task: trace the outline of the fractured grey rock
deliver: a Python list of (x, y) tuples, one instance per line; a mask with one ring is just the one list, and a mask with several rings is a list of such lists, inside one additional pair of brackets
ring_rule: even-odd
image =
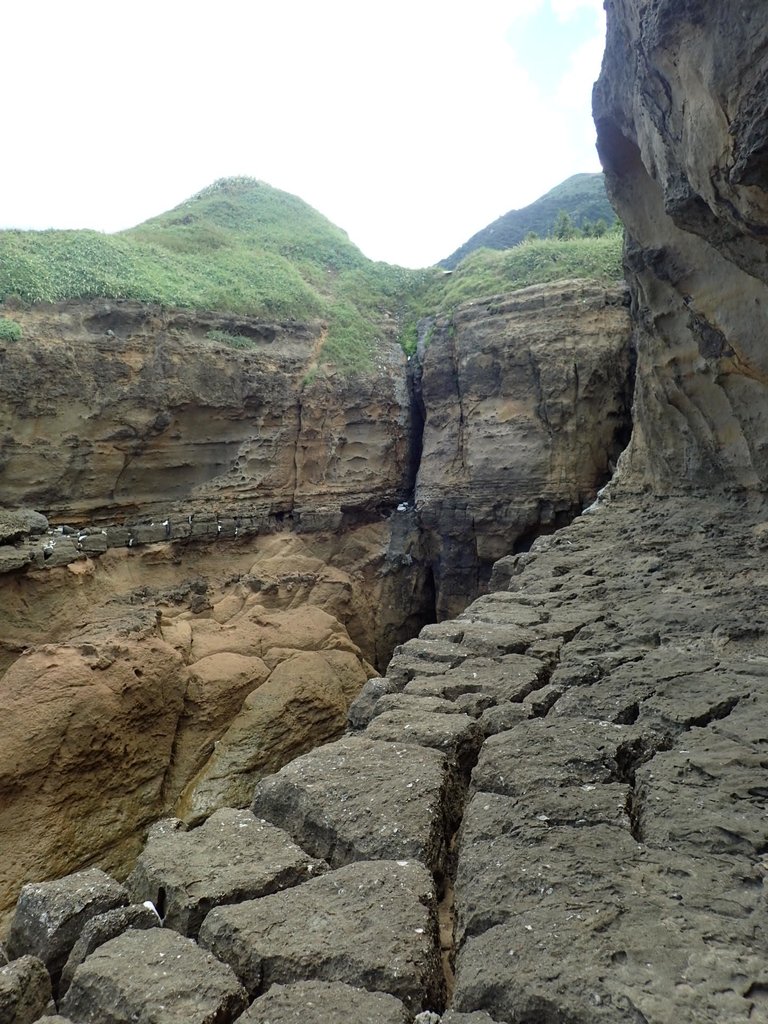
[(267, 993), (255, 1000), (239, 1020), (240, 1024), (410, 1024), (411, 1014), (399, 999), (381, 992), (370, 992), (338, 982), (305, 981), (287, 985), (274, 984)]
[(31, 563), (33, 559), (32, 555), (28, 550), (8, 545), (2, 545), (0, 548), (0, 574), (15, 571), (23, 568)]
[(376, 714), (379, 703), (383, 696), (392, 693), (395, 689), (395, 684), (391, 679), (375, 677), (368, 680), (363, 686), (360, 692), (348, 709), (348, 722), (351, 729), (356, 730), (364, 729)]
[(107, 911), (127, 905), (129, 901), (126, 889), (108, 875), (95, 867), (53, 881), (27, 884), (22, 889), (11, 924), (7, 945), (9, 955), (14, 957), (29, 953), (43, 960), (55, 984), (70, 952), (86, 923), (92, 918)]
[(58, 987), (58, 998), (62, 997), (70, 986), (75, 970), (97, 947), (114, 938), (130, 928), (144, 930), (158, 926), (160, 922), (156, 912), (143, 905), (133, 905), (119, 907), (96, 916), (87, 922), (71, 951), (61, 974)]
[(230, 1024), (247, 1006), (247, 995), (228, 966), (174, 931), (156, 928), (144, 931), (130, 930), (98, 947), (76, 970), (69, 989), (59, 1005), (61, 1012), (79, 1024), (134, 1024), (137, 1020), (157, 1024)]
[(51, 979), (43, 963), (37, 957), (26, 955), (0, 967), (0, 1021), (4, 1024), (32, 1024), (48, 1007), (52, 997)]
[(299, 757), (273, 775), (261, 780), (255, 788), (252, 811), (286, 830), (300, 846), (336, 867), (357, 860), (417, 858), (433, 871), (443, 870), (447, 841), (459, 812), (459, 795), (456, 777), (444, 755), (435, 750), (405, 742), (391, 743), (360, 736), (348, 736)]
[(494, 1021), (488, 1014), (483, 1011), (478, 1011), (467, 1013), (463, 1013), (453, 1010), (449, 1010), (441, 1017), (441, 1024), (506, 1024), (506, 1022), (498, 1021)]
[(260, 993), (276, 983), (285, 984), (302, 980), (337, 981), (372, 991), (388, 992), (402, 1001), (412, 1011), (443, 1005), (444, 982), (437, 938), (436, 901), (432, 876), (417, 862), (369, 861), (354, 863), (284, 892), (236, 905), (216, 908), (209, 913), (200, 931), (200, 943), (230, 965), (251, 994)]
[(485, 736), (474, 719), (459, 713), (446, 714), (427, 710), (404, 710), (386, 711), (376, 717), (366, 730), (365, 735), (371, 739), (388, 741), (392, 743), (406, 742), (437, 749), (445, 753), (460, 773), (468, 773), (475, 761)]
[(460, 713), (460, 709), (456, 707), (455, 702), (444, 698), (414, 695), (407, 692), (396, 692), (382, 695), (377, 703), (374, 714), (370, 717), (372, 722), (375, 717), (385, 712), (398, 711), (414, 712), (418, 714), (422, 712)]
[(455, 887), (457, 913), (456, 934), (460, 943), (466, 933), (478, 934), (505, 920), (551, 906), (553, 923), (571, 908), (588, 916), (598, 907), (606, 910), (621, 904), (637, 884), (633, 870), (638, 858), (638, 846), (629, 831), (629, 820), (623, 813), (625, 795), (619, 786), (611, 786), (609, 798), (595, 802), (593, 793), (579, 793), (584, 798), (583, 809), (574, 806), (571, 815), (564, 814), (562, 824), (520, 801), (487, 793), (474, 794), (464, 818), (459, 841), (459, 863)]
[(203, 825), (186, 832), (175, 818), (159, 822), (150, 831), (146, 844), (126, 885), (136, 902), (152, 901), (164, 919), (164, 925), (191, 937), (196, 937), (205, 915), (215, 906), (263, 896), (300, 883), (325, 869), (325, 863), (308, 855), (293, 842), (288, 834), (269, 822), (258, 819), (250, 811), (224, 808), (215, 812)]
[(472, 784), (477, 789), (508, 795), (518, 795), (535, 788), (553, 788), (615, 781), (621, 776), (617, 754), (618, 747), (637, 735), (637, 731), (628, 726), (571, 719), (560, 721), (549, 718), (523, 720), (512, 729), (490, 737), (484, 745), (472, 777)]
[(48, 521), (44, 515), (30, 509), (20, 508), (15, 509), (1, 508), (0, 513), (0, 544), (11, 543), (31, 534), (41, 534), (48, 530)]

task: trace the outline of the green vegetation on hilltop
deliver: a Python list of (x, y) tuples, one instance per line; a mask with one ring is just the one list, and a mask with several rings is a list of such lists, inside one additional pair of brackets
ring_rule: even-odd
[(567, 278), (595, 279), (609, 281), (622, 277), (622, 233), (611, 231), (601, 237), (589, 237), (530, 239), (506, 250), (478, 249), (463, 260), (454, 271), (434, 281), (424, 299), (439, 312), (470, 300)]
[[(565, 277), (619, 278), (621, 237), (614, 233), (598, 238), (528, 241), (504, 252), (480, 250), (471, 254), (449, 275), (437, 268), (410, 270), (368, 260), (342, 231), (298, 198), (249, 178), (221, 179), (172, 210), (117, 235), (106, 235), (93, 231), (0, 231), (0, 301), (11, 298), (27, 303), (100, 298), (126, 299), (166, 306), (220, 311), (272, 320), (324, 320), (329, 324), (321, 359), (347, 372), (369, 369), (387, 322), (399, 325), (404, 348), (411, 349), (419, 317), (449, 311), (458, 303)], [(217, 339), (233, 347), (249, 347), (239, 335)]]
[(475, 234), (450, 256), (439, 264), (447, 269), (453, 269), (472, 252), (480, 248), (504, 250), (517, 245), (533, 233), (541, 237), (556, 235), (556, 225), (561, 212), (567, 214), (576, 229), (602, 221), (607, 225), (612, 225), (616, 218), (606, 193), (603, 175), (583, 173), (571, 176), (528, 206), (505, 214)]

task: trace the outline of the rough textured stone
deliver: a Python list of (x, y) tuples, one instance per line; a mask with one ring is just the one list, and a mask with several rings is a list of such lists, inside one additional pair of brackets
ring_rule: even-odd
[(617, 458), (628, 437), (631, 395), (630, 326), (623, 290), (584, 282), (558, 282), (479, 302), (465, 303), (451, 317), (438, 319), (423, 360), (421, 391), (426, 412), (422, 457), (417, 481), (416, 501), (431, 546), (440, 618), (458, 614), (488, 579), (493, 561), (509, 552), (516, 540), (546, 524), (554, 526), (578, 513), (610, 475), (609, 463)]
[[(763, 1011), (768, 913), (763, 896), (765, 826), (763, 794), (768, 791), (760, 724), (767, 710), (768, 620), (762, 612), (767, 590), (757, 554), (764, 531), (765, 507), (761, 501), (646, 498), (641, 505), (616, 497), (521, 558), (509, 579), (510, 597), (546, 603), (545, 625), (558, 624), (562, 640), (552, 676), (556, 700), (545, 700), (541, 718), (521, 718), (485, 742), (471, 780), (476, 790), (466, 809), (459, 838), (455, 892), (458, 948), (454, 1008), (464, 1013), (482, 1008), (495, 1019), (513, 1022), (548, 1019), (587, 1024), (641, 1020), (662, 1024), (688, 1020), (711, 1024), (759, 1019)], [(571, 632), (571, 603), (578, 599), (582, 625)]]
[[(155, 518), (160, 541), (169, 504), (184, 501), (196, 515), (237, 503), (242, 520), (255, 513), (340, 513), (340, 509), (389, 503), (394, 508), (405, 488), (409, 456), (410, 407), (405, 376), (405, 356), (384, 324), (376, 364), (370, 373), (349, 377), (306, 374), (316, 361), (320, 327), (296, 323), (268, 324), (243, 316), (234, 329), (251, 338), (247, 352), (200, 341), (209, 330), (233, 329), (231, 318), (169, 310), (127, 302), (96, 301), (14, 312), (24, 329), (24, 344), (6, 349), (2, 385), (2, 430), (12, 427), (1, 474), (6, 504), (49, 508), (64, 523), (108, 506), (113, 522), (141, 507), (148, 523)], [(51, 378), (60, 383), (56, 392), (49, 385)]]
[(331, 1024), (409, 1024), (412, 1016), (401, 1001), (388, 994), (369, 992), (336, 982), (298, 982), (290, 985), (274, 984), (266, 994), (257, 998), (239, 1020), (243, 1024)]
[(160, 822), (151, 829), (146, 844), (126, 885), (135, 901), (152, 901), (163, 918), (164, 926), (172, 928), (184, 935), (196, 937), (205, 916), (213, 907), (263, 896), (300, 883), (324, 869), (324, 863), (309, 856), (295, 845), (287, 834), (269, 823), (256, 818), (250, 811), (227, 809), (216, 811), (203, 825), (189, 832), (184, 831), (181, 822), (170, 820)]
[(673, 0), (622, 0), (608, 5), (608, 34), (602, 74), (594, 93), (594, 112), (608, 192), (627, 229), (626, 260), (637, 328), (638, 362), (632, 443), (622, 462), (621, 483), (634, 491), (647, 485), (659, 494), (738, 487), (764, 490), (768, 481), (768, 382), (762, 311), (768, 301), (765, 240), (768, 223), (768, 195), (766, 191), (765, 49), (768, 36), (761, 0), (746, 0), (736, 11), (712, 0), (688, 4)]
[(385, 678), (375, 677), (367, 681), (358, 695), (349, 707), (348, 714), (348, 723), (350, 728), (354, 730), (360, 730), (365, 728), (375, 715), (381, 697), (392, 692), (395, 688), (394, 682)]
[(405, 742), (390, 743), (353, 735), (317, 749), (297, 759), (276, 774), (261, 781), (254, 792), (252, 810), (288, 831), (299, 845), (337, 867), (355, 860), (418, 858), (433, 871), (443, 870), (452, 823), (458, 811), (457, 783), (444, 755), (437, 751)]
[[(239, 791), (246, 805), (253, 789), (249, 776), (238, 777), (238, 737), (253, 762), (253, 773), (279, 767), (293, 755), (344, 729), (347, 705), (372, 670), (338, 618), (314, 606), (266, 609), (250, 588), (240, 583), (212, 586), (199, 583), (99, 608), (79, 609), (88, 622), (66, 644), (33, 645), (12, 664), (0, 681), (0, 697), (5, 739), (0, 756), (0, 840), (5, 855), (0, 863), (0, 910), (12, 906), (24, 879), (64, 875), (92, 857), (114, 874), (129, 871), (149, 823), (171, 813), (193, 814), (199, 803), (207, 814)], [(53, 602), (54, 628), (59, 614), (68, 615), (69, 585), (82, 600), (80, 579), (98, 595), (127, 582), (125, 559), (121, 553), (113, 576), (98, 579), (96, 569), (40, 600)], [(166, 554), (147, 572), (156, 579), (180, 572)], [(211, 613), (191, 610), (200, 588), (211, 598)], [(10, 602), (20, 626), (27, 601)], [(216, 767), (221, 761), (231, 768), (230, 777), (219, 780)], [(193, 796), (198, 785), (205, 798)]]
[(77, 967), (99, 946), (130, 929), (138, 929), (145, 930), (158, 927), (160, 923), (157, 911), (142, 904), (116, 908), (90, 919), (82, 930), (69, 955), (62, 971), (58, 986), (57, 997), (61, 998), (69, 987)]
[(477, 1011), (469, 1013), (463, 1013), (452, 1010), (450, 1010), (441, 1017), (441, 1024), (505, 1024), (505, 1022), (499, 1021), (495, 1021), (486, 1013), (482, 1011)]
[(276, 983), (285, 984), (301, 980), (337, 981), (397, 996), (411, 1011), (442, 1005), (444, 983), (438, 951), (435, 896), (431, 877), (423, 866), (414, 862), (372, 861), (352, 864), (282, 893), (233, 906), (216, 908), (207, 916), (200, 933), (200, 943), (229, 964), (253, 995)]
[(218, 807), (227, 804), (243, 806), (249, 803), (254, 786), (261, 778), (279, 769), (294, 757), (339, 735), (346, 725), (348, 707), (363, 685), (369, 673), (357, 655), (342, 650), (297, 653), (277, 665), (266, 682), (247, 697), (240, 712), (219, 741), (214, 752), (204, 768), (185, 790), (178, 804), (180, 815), (193, 822), (199, 821)]
[(0, 544), (12, 543), (28, 535), (41, 534), (47, 531), (49, 523), (45, 516), (31, 509), (21, 508), (0, 508)]
[(229, 967), (173, 931), (156, 928), (145, 931), (130, 930), (96, 949), (76, 971), (69, 989), (59, 1007), (63, 1014), (82, 1024), (132, 1024), (137, 1020), (153, 1021), (161, 1024), (230, 1024), (247, 1005), (247, 995)]
[(474, 720), (468, 716), (458, 713), (445, 714), (432, 711), (414, 711), (402, 710), (385, 712), (376, 717), (366, 730), (366, 736), (375, 740), (385, 740), (393, 743), (406, 742), (434, 748), (445, 753), (461, 774), (468, 773), (476, 759), (484, 738), (483, 732)]
[(23, 887), (13, 917), (7, 943), (8, 953), (13, 957), (31, 953), (43, 962), (56, 983), (71, 950), (83, 928), (90, 919), (105, 912), (128, 904), (128, 896), (124, 887), (100, 870), (93, 868), (51, 882), (29, 883)]
[(34, 956), (26, 955), (0, 967), (0, 1020), (5, 1024), (32, 1024), (47, 1008), (51, 1000), (51, 979), (43, 963)]

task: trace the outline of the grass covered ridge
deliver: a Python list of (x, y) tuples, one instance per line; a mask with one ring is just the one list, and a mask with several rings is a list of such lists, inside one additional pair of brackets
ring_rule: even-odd
[(352, 244), (346, 234), (298, 198), (249, 178), (222, 179), (172, 210), (126, 231), (111, 236), (92, 231), (0, 231), (0, 301), (13, 297), (25, 304), (96, 298), (128, 299), (167, 306), (228, 312), (275, 320), (325, 320), (329, 326), (322, 359), (347, 372), (370, 369), (385, 321), (397, 321), (404, 340), (412, 338), (418, 317), (448, 310), (460, 302), (563, 277), (619, 277), (621, 238), (528, 241), (507, 251), (476, 250), (449, 276), (437, 268), (417, 271), (370, 261)]

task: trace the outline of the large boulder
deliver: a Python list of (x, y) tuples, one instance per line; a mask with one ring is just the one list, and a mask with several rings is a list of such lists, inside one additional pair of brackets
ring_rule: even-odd
[(152, 901), (163, 918), (163, 925), (195, 939), (206, 913), (214, 907), (263, 896), (300, 883), (325, 869), (324, 863), (308, 855), (291, 841), (287, 833), (265, 821), (257, 819), (250, 811), (225, 808), (214, 813), (203, 825), (189, 832), (184, 831), (181, 821), (163, 820), (151, 829), (145, 846), (127, 883), (127, 888), (136, 901)]
[(131, 930), (97, 948), (76, 970), (70, 987), (59, 1006), (62, 1013), (80, 1024), (131, 1024), (138, 1020), (150, 1020), (159, 1024), (231, 1024), (247, 1005), (247, 995), (229, 967), (173, 931), (156, 928), (144, 931)]
[(39, 883), (29, 883), (23, 887), (12, 919), (7, 945), (11, 957), (32, 954), (44, 963), (55, 982), (58, 978), (71, 950), (88, 921), (101, 913), (128, 905), (127, 889), (99, 869), (91, 868), (54, 881)]
[(351, 864), (282, 893), (210, 911), (200, 932), (200, 943), (231, 966), (251, 994), (261, 993), (275, 983), (286, 984), (303, 980), (333, 981), (397, 996), (412, 1012), (441, 1005), (444, 998), (444, 980), (439, 956), (434, 883), (428, 871), (417, 862), (369, 861)]

